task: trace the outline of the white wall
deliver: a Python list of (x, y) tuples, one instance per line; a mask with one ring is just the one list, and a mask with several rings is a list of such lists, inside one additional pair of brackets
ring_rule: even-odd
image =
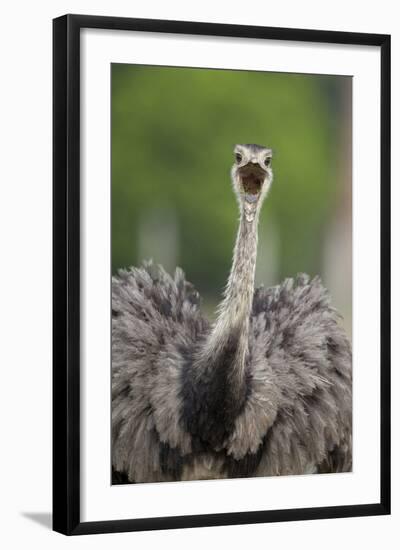
[[(393, 517), (365, 518), (161, 532), (90, 536), (68, 539), (45, 528), (51, 508), (51, 110), (51, 18), (67, 13), (75, 13), (207, 21), (384, 33), (392, 33), (393, 81), (393, 181), (399, 183), (400, 119), (399, 115), (400, 79), (400, 33), (395, 0), (382, 0), (378, 2), (291, 0), (233, 2), (229, 0), (204, 0), (195, 3), (157, 0), (147, 3), (97, 0), (96, 9), (86, 0), (71, 1), (9, 2), (2, 6), (0, 127), (2, 131), (1, 189), (0, 210), (2, 264), (0, 288), (1, 334), (1, 440), (1, 521), (0, 540), (8, 539), (5, 548), (15, 548), (29, 545), (42, 548), (63, 548), (70, 544), (75, 548), (107, 548), (111, 543), (123, 548), (159, 548), (214, 547), (221, 543), (233, 549), (257, 544), (261, 547), (334, 549), (358, 547), (365, 549), (394, 548), (398, 546), (400, 513), (398, 468), (393, 471)], [(393, 223), (393, 281), (400, 278), (400, 234), (399, 185), (393, 189), (393, 204), (398, 218)], [(393, 402), (394, 422), (393, 463), (400, 460), (399, 400)], [(392, 393), (397, 397), (400, 357), (399, 343), (394, 343)], [(394, 304), (397, 310), (393, 315), (393, 337), (399, 330), (399, 289), (393, 286)]]

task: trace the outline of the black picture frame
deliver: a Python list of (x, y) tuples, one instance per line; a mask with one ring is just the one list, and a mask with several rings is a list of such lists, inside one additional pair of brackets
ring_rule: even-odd
[[(53, 530), (69, 535), (241, 524), (390, 514), (390, 35), (251, 26), (77, 15), (65, 15), (53, 21), (53, 265), (53, 499)], [(379, 46), (381, 53), (381, 251), (381, 385), (380, 389), (381, 411), (381, 443), (380, 454), (381, 476), (381, 493), (379, 502), (357, 505), (198, 515), (90, 522), (81, 522), (80, 517), (80, 31), (85, 28), (110, 29), (140, 32), (170, 33), (227, 37), (267, 39), (370, 46)]]

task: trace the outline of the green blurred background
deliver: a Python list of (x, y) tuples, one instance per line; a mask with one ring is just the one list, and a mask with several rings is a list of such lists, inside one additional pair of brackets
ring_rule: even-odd
[(151, 258), (171, 272), (179, 264), (203, 296), (205, 310), (211, 315), (219, 299), (229, 273), (238, 218), (237, 205), (231, 188), (229, 172), (233, 161), (233, 148), (236, 143), (256, 143), (273, 148), (274, 182), (261, 214), (256, 279), (267, 286), (277, 284), (284, 278), (300, 272), (320, 275), (332, 294), (334, 304), (344, 316), (346, 328), (351, 335), (351, 77), (112, 64), (112, 269), (140, 264), (143, 259)]

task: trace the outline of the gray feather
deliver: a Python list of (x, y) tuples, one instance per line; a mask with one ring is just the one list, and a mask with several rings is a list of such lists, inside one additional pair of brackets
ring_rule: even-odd
[(172, 278), (160, 267), (147, 262), (143, 267), (120, 271), (112, 283), (112, 461), (115, 482), (142, 482), (350, 471), (352, 467), (352, 396), (351, 347), (327, 293), (318, 278), (311, 280), (306, 274), (285, 281), (278, 287), (253, 290), (257, 250), (257, 227), (261, 205), (272, 183), (271, 149), (252, 144), (235, 146), (236, 160), (231, 172), (233, 187), (240, 205), (240, 221), (231, 271), (216, 322), (211, 326), (201, 314), (199, 295), (178, 268)]
[[(185, 429), (182, 377), (185, 369), (191, 369), (184, 351), (192, 348), (210, 332), (210, 326), (200, 312), (198, 295), (179, 269), (172, 279), (161, 267), (148, 264), (142, 268), (120, 272), (113, 280), (113, 321), (112, 402), (113, 466), (119, 472), (125, 472), (131, 482), (227, 477), (233, 464), (240, 471), (241, 463), (259, 454), (258, 463), (249, 473), (254, 476), (300, 474), (318, 468), (319, 472), (351, 470), (351, 353), (350, 346), (326, 291), (318, 279), (311, 280), (304, 275), (286, 281), (280, 286), (269, 289), (257, 289), (254, 295), (250, 327), (249, 346), (251, 361), (248, 366), (247, 397), (243, 409), (234, 421), (234, 427), (221, 450), (213, 448)], [(170, 455), (162, 468), (160, 454), (165, 453), (166, 444)]]

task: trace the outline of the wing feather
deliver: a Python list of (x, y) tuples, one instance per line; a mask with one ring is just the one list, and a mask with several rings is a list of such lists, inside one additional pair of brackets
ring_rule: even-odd
[[(352, 398), (351, 347), (343, 329), (340, 325), (338, 314), (331, 305), (329, 295), (319, 278), (311, 279), (302, 273), (294, 279), (287, 279), (281, 285), (267, 289), (262, 287), (257, 289), (254, 295), (249, 343), (250, 359), (249, 397), (247, 406), (236, 422), (236, 428), (230, 439), (228, 452), (239, 459), (263, 445), (258, 475), (267, 475), (303, 473), (308, 469), (315, 469), (339, 455), (343, 467), (351, 469), (351, 404)], [(346, 456), (338, 453), (338, 449), (345, 449)], [(240, 434), (248, 434), (247, 438)]]
[(180, 376), (185, 364), (181, 349), (191, 347), (208, 330), (208, 322), (202, 315), (199, 308), (200, 298), (193, 285), (186, 281), (183, 271), (178, 268), (173, 278), (161, 267), (149, 262), (142, 267), (119, 271), (112, 281), (112, 410), (113, 466), (117, 471), (126, 473), (130, 481), (158, 481), (169, 477), (159, 456), (165, 456), (165, 448), (177, 448), (183, 453), (189, 452), (191, 443), (189, 435), (181, 428), (179, 413), (182, 404)]

